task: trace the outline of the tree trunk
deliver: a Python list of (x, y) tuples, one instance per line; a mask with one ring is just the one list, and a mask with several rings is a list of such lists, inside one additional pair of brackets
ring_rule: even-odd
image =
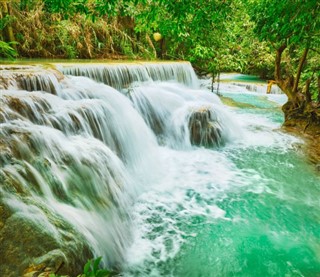
[(160, 40), (160, 55), (161, 59), (167, 58), (166, 57), (166, 41), (164, 37)]
[(298, 90), (299, 81), (300, 79), (303, 68), (303, 66), (306, 60), (309, 49), (308, 45), (304, 50), (301, 58), (300, 59), (298, 68), (297, 73), (294, 84), (293, 89), (293, 94), (297, 94)]
[(155, 48), (149, 35), (147, 33), (146, 36), (146, 40), (153, 52), (154, 58), (157, 58), (157, 53)]
[[(11, 42), (15, 41), (15, 39), (12, 26), (8, 25), (7, 24), (3, 30), (3, 32), (4, 40), (7, 42)], [(2, 17), (5, 18), (5, 17), (10, 15), (9, 8), (7, 2), (0, 2), (0, 6), (2, 10)]]
[(282, 81), (281, 70), (281, 60), (283, 51), (285, 50), (287, 46), (286, 44), (282, 44), (276, 51), (275, 69), (275, 80), (278, 82)]
[(309, 103), (313, 100), (312, 99), (310, 91), (310, 86), (312, 79), (313, 78), (309, 78), (306, 82), (306, 86), (305, 90), (306, 98), (307, 103)]
[(295, 108), (305, 101), (304, 97), (299, 91), (299, 83), (301, 75), (309, 50), (309, 45), (304, 50), (299, 62), (296, 77), (290, 75), (283, 79), (281, 69), (281, 63), (282, 55), (287, 46), (286, 44), (282, 44), (276, 51), (275, 70), (275, 79), (278, 85), (285, 93), (288, 97), (288, 101), (291, 102), (292, 106)]
[(287, 96), (288, 96), (288, 100), (294, 103), (295, 101), (295, 95), (294, 95), (292, 90), (293, 86), (293, 77), (289, 76), (285, 79), (283, 79), (281, 69), (281, 63), (282, 55), (287, 46), (284, 42), (276, 51), (275, 67), (275, 71), (274, 76), (276, 82), (282, 91), (284, 91)]

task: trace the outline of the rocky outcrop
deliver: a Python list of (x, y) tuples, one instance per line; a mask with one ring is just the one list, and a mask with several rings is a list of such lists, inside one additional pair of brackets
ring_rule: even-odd
[(282, 109), (285, 115), (285, 119), (284, 126), (287, 127), (293, 127), (298, 129), (305, 133), (312, 135), (320, 135), (320, 108), (319, 104), (313, 103), (302, 103), (300, 106), (296, 107), (289, 100), (285, 105), (283, 105)]
[[(0, 200), (0, 209), (1, 213), (0, 222), (1, 226), (0, 231), (0, 248), (1, 256), (0, 271), (3, 276), (11, 277), (21, 276), (35, 268), (39, 270), (45, 270), (62, 274), (73, 274), (82, 272), (82, 265), (91, 257), (89, 248), (85, 245), (79, 246), (79, 234), (72, 229), (65, 221), (58, 217), (54, 218), (52, 211), (48, 214), (43, 214), (43, 218), (40, 219), (41, 214), (39, 209), (39, 220), (37, 221), (33, 218), (29, 218), (24, 214), (14, 210)], [(26, 203), (26, 209), (37, 211), (36, 207), (37, 203), (32, 204)], [(54, 226), (58, 231), (54, 234), (50, 228)], [(64, 241), (68, 241), (67, 245)]]
[(320, 106), (314, 103), (310, 103), (308, 104), (304, 103), (298, 107), (294, 107), (291, 102), (287, 102), (282, 108), (285, 115), (285, 121), (282, 127), (287, 131), (296, 134), (303, 138), (306, 141), (305, 150), (310, 161), (315, 164), (318, 171), (320, 171)]
[(202, 146), (210, 148), (223, 145), (222, 131), (222, 127), (218, 120), (216, 115), (213, 111), (208, 108), (203, 108), (192, 112), (189, 119), (190, 142), (194, 145)]

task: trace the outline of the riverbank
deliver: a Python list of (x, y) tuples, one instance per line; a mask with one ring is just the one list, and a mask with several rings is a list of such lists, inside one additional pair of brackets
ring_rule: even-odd
[(319, 131), (309, 132), (302, 132), (304, 131), (297, 127), (293, 127), (283, 126), (282, 129), (286, 132), (290, 134), (292, 134), (301, 138), (305, 143), (302, 147), (303, 151), (306, 155), (309, 161), (316, 166), (316, 170), (320, 172), (320, 129), (319, 127)]
[[(254, 95), (259, 95), (259, 97), (265, 97), (277, 103), (278, 103), (278, 112), (284, 117), (283, 109), (280, 111), (281, 106), (285, 104), (287, 100), (286, 97), (277, 86), (272, 86), (272, 94), (266, 94), (267, 82), (253, 76), (239, 74), (237, 73), (227, 73), (221, 75), (220, 89), (222, 93), (220, 97), (221, 100), (225, 105), (242, 109), (252, 109), (256, 108), (254, 104), (249, 101), (244, 101), (243, 94), (248, 93)], [(282, 125), (281, 130), (287, 133), (301, 138), (304, 142), (300, 149), (305, 153), (307, 159), (320, 171), (320, 124), (309, 124), (307, 120), (297, 120), (293, 119), (289, 120), (284, 118), (281, 121)], [(237, 96), (223, 93), (224, 90), (238, 94)]]

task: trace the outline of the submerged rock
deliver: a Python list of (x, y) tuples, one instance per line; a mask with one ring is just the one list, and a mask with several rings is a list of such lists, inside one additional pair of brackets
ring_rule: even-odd
[(188, 123), (190, 134), (190, 140), (192, 144), (200, 146), (209, 147), (221, 146), (223, 143), (222, 132), (222, 128), (217, 118), (215, 112), (207, 108), (203, 108), (192, 112), (192, 113), (189, 119), (189, 125)]

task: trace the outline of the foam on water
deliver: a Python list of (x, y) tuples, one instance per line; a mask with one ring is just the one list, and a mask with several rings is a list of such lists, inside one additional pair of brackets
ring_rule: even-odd
[(224, 108), (219, 98), (215, 95), (199, 89), (194, 89), (172, 82), (164, 82), (160, 83), (157, 82), (149, 84), (143, 84), (139, 86), (132, 87), (129, 91), (129, 96), (132, 100), (136, 109), (140, 112), (149, 126), (158, 136), (159, 141), (174, 148), (191, 148), (189, 125), (190, 118), (194, 112), (210, 111), (211, 119), (218, 123), (222, 131), (222, 138), (223, 142), (232, 141), (236, 136), (236, 132), (239, 136), (241, 132), (237, 126), (229, 113)]
[[(320, 262), (319, 255), (313, 256), (318, 251), (317, 240), (319, 235), (309, 230), (307, 241), (302, 237), (306, 232), (299, 217), (313, 218), (315, 210), (319, 211), (319, 201), (313, 192), (320, 193), (319, 180), (303, 162), (295, 150), (297, 144), (302, 143), (299, 139), (279, 131), (281, 124), (259, 108), (249, 112), (238, 109), (224, 107), (232, 116), (234, 125), (238, 124), (237, 131), (239, 136), (221, 150), (211, 150), (195, 148), (176, 151), (162, 146), (161, 154), (166, 175), (154, 185), (151, 190), (141, 195), (134, 207), (134, 242), (127, 252), (127, 267), (125, 276), (230, 276), (236, 272), (240, 276), (278, 276), (284, 273), (291, 277), (294, 273), (313, 272), (319, 270)], [(300, 262), (288, 252), (298, 248), (309, 249), (308, 260)], [(281, 223), (287, 215), (297, 225), (293, 228)], [(246, 91), (244, 93), (255, 101), (259, 102), (259, 94)], [(298, 177), (296, 173), (301, 163), (308, 173)], [(299, 184), (307, 179), (311, 187), (304, 191)], [(297, 219), (292, 209), (299, 206), (301, 210)], [(250, 251), (258, 251), (252, 258), (246, 253), (245, 247)], [(317, 220), (313, 220), (306, 228), (315, 228)], [(272, 256), (286, 256), (285, 261), (273, 259)], [(260, 237), (266, 237), (265, 245), (256, 240)], [(266, 259), (257, 257), (266, 250)], [(275, 213), (277, 208), (281, 211), (279, 216), (269, 215)], [(283, 201), (283, 207), (279, 209), (279, 204)], [(183, 118), (176, 113), (175, 118)], [(256, 268), (252, 263), (256, 259)], [(267, 112), (272, 113), (267, 106)], [(230, 95), (236, 91), (229, 91)], [(275, 227), (268, 226), (273, 223)]]

